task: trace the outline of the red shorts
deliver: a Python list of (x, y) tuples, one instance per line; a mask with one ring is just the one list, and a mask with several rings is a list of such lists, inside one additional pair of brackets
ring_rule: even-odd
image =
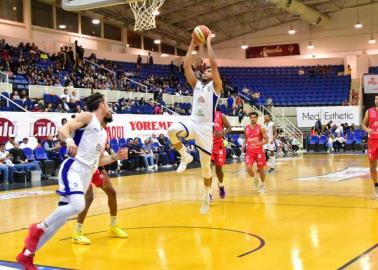
[(368, 143), (368, 159), (372, 161), (373, 161), (378, 159), (378, 141), (377, 139), (371, 140), (369, 138)]
[(97, 188), (98, 186), (98, 188), (103, 186), (104, 182), (104, 176), (102, 172), (101, 172), (98, 168), (94, 174), (93, 173), (92, 180), (92, 184), (94, 184)]
[(220, 167), (224, 165), (225, 164), (226, 156), (226, 150), (223, 143), (218, 143), (213, 145), (212, 158), (213, 161), (215, 165), (216, 166)]
[(265, 153), (262, 151), (255, 152), (249, 151), (246, 154), (246, 164), (250, 166), (251, 165), (253, 165), (256, 161), (258, 169), (259, 168), (263, 168), (262, 167), (266, 166), (266, 162)]

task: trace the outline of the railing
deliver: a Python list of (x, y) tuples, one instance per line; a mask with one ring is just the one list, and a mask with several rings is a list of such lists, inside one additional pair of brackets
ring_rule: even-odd
[(9, 98), (1, 93), (0, 92), (0, 97), (1, 97), (7, 100), (7, 107), (9, 107), (9, 103), (11, 103), (18, 108), (25, 112), (28, 112), (28, 110), (27, 110), (18, 104), (13, 101)]
[(281, 128), (282, 128), (283, 132), (298, 140), (299, 143), (302, 148), (303, 146), (303, 133), (299, 130), (300, 129), (296, 126), (290, 121), (280, 112), (276, 108), (272, 107), (269, 110), (266, 106), (262, 105), (261, 106), (262, 108), (270, 114), (273, 118), (275, 123)]
[[(72, 94), (72, 90), (76, 92), (79, 98), (84, 98), (92, 94), (92, 90), (91, 89), (85, 88), (55, 87), (51, 86), (29, 85), (29, 97), (34, 99), (37, 98), (43, 98), (43, 94), (52, 94), (60, 96), (63, 93), (64, 89), (68, 89), (68, 94)], [(122, 98), (128, 99), (142, 98), (142, 96), (146, 100), (153, 98), (153, 94), (147, 93), (134, 92), (130, 92), (111, 90), (93, 90), (95, 92), (99, 92), (107, 97), (108, 101), (113, 103), (117, 101)]]
[[(84, 62), (87, 62), (95, 66), (100, 69), (103, 69), (113, 74), (118, 83), (117, 77), (115, 72), (109, 69), (103, 67), (89, 60), (85, 59), (84, 58)], [(145, 85), (141, 83), (131, 79), (127, 77), (126, 76), (126, 80), (127, 80), (133, 83), (142, 87), (145, 91), (146, 94), (148, 91), (148, 86)]]
[(8, 74), (0, 71), (0, 83), (9, 83), (9, 78)]

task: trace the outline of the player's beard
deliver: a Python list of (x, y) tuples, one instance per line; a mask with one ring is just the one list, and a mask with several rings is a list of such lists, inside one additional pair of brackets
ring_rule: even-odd
[(113, 121), (113, 118), (111, 113), (107, 115), (106, 115), (103, 120), (105, 123), (109, 123)]

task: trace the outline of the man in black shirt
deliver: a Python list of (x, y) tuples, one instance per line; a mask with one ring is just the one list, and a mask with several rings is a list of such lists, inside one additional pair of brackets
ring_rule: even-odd
[(22, 149), (20, 149), (18, 141), (14, 143), (14, 148), (9, 151), (9, 152), (11, 156), (11, 160), (13, 164), (20, 164), (24, 165), (24, 169), (28, 171), (31, 170), (41, 170), (37, 162), (33, 161), (29, 162), (26, 157)]

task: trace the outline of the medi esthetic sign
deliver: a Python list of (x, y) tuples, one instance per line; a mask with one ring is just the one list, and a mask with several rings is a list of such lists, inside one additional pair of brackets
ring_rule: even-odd
[(331, 107), (297, 107), (297, 123), (298, 127), (313, 127), (318, 119), (320, 119), (322, 124), (327, 124), (330, 120), (335, 124), (348, 123), (348, 125), (354, 124), (359, 126), (360, 122), (360, 110), (358, 106), (335, 106)]

